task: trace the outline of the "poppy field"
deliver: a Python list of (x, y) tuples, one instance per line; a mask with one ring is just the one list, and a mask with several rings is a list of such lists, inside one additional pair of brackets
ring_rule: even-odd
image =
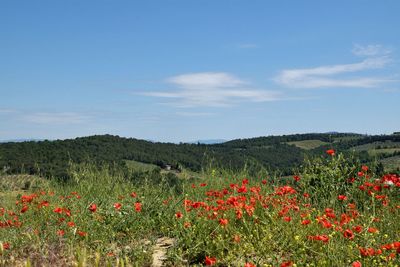
[(247, 266), (400, 266), (400, 177), (396, 174), (376, 174), (372, 166), (364, 165), (333, 150), (328, 150), (325, 154), (305, 162), (292, 177), (281, 178), (266, 174), (251, 178), (246, 172), (234, 174), (215, 170), (196, 180), (183, 181), (179, 188), (148, 183), (135, 184), (125, 180), (122, 176), (106, 167), (102, 169), (88, 167), (75, 170), (71, 182), (50, 181), (47, 186), (19, 194), (11, 201), (0, 204), (0, 266)]

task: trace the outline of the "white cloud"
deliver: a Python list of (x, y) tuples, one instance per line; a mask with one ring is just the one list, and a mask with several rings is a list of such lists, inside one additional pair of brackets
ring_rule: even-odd
[(32, 123), (41, 124), (78, 124), (87, 122), (89, 118), (89, 116), (83, 115), (76, 113), (72, 112), (50, 113), (41, 112), (38, 112), (30, 114), (24, 116), (23, 118), (24, 120)]
[[(291, 69), (281, 71), (277, 77), (273, 80), (281, 85), (292, 88), (312, 88), (335, 87), (344, 87), (367, 88), (376, 87), (385, 83), (394, 81), (390, 79), (378, 77), (349, 77), (351, 78), (338, 77), (338, 75), (384, 68), (391, 60), (388, 55), (383, 55), (380, 47), (373, 46), (359, 47), (356, 48), (354, 53), (358, 53), (360, 55), (374, 55), (374, 57), (368, 57), (362, 61), (357, 63), (333, 65), (322, 66), (313, 68)], [(380, 56), (376, 56), (379, 52)]]
[(176, 100), (172, 104), (179, 107), (214, 106), (218, 107), (231, 105), (235, 103), (244, 101), (257, 102), (274, 101), (279, 100), (279, 94), (276, 92), (257, 89), (252, 88), (250, 84), (228, 73), (220, 72), (205, 72), (201, 73), (193, 73), (180, 75), (169, 78), (165, 81), (177, 87), (177, 90), (167, 92), (155, 91), (142, 93), (143, 95), (164, 98), (171, 98)]
[(359, 56), (364, 56), (368, 57), (375, 56), (387, 55), (391, 53), (392, 51), (391, 49), (378, 44), (372, 45), (368, 45), (362, 46), (364, 45), (355, 44), (353, 47), (352, 51), (354, 55)]

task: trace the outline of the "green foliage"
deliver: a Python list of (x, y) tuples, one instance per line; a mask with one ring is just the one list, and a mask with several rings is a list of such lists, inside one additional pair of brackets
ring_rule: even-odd
[[(69, 171), (69, 161), (77, 164), (84, 163), (89, 163), (100, 166), (104, 164), (117, 166), (123, 172), (130, 168), (146, 171), (156, 166), (163, 168), (169, 165), (178, 170), (182, 168), (197, 172), (214, 168), (238, 171), (245, 169), (254, 174), (263, 169), (273, 172), (278, 171), (283, 175), (292, 174), (292, 169), (299, 166), (306, 157), (319, 155), (329, 148), (333, 148), (346, 154), (355, 153), (363, 163), (372, 162), (374, 158), (365, 151), (350, 152), (353, 147), (358, 147), (373, 143), (391, 144), (400, 145), (400, 135), (365, 136), (361, 135), (333, 133), (334, 134), (303, 134), (261, 137), (248, 139), (239, 139), (220, 144), (213, 145), (160, 143), (108, 135), (101, 135), (65, 140), (12, 143), (0, 143), (0, 166), (3, 172), (9, 174), (33, 174), (67, 180), (71, 178)], [(396, 149), (387, 148), (386, 153), (379, 153), (374, 157), (384, 162), (385, 158), (400, 154)], [(297, 147), (295, 144), (307, 144), (308, 150)], [(318, 147), (312, 149), (313, 145)]]
[(318, 157), (306, 160), (299, 173), (301, 179), (299, 183), (303, 190), (309, 192), (312, 196), (320, 198), (313, 201), (321, 201), (321, 199), (327, 202), (326, 204), (331, 205), (335, 203), (338, 195), (347, 195), (353, 193), (354, 188), (354, 184), (348, 181), (350, 178), (357, 177), (357, 173), (360, 169), (361, 164), (355, 157), (347, 158), (341, 152), (337, 155), (325, 157)]

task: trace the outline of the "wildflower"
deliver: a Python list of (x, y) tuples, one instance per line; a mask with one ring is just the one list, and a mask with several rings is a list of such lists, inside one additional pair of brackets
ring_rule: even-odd
[(97, 208), (97, 205), (93, 203), (93, 205), (92, 203), (89, 207), (89, 210), (92, 212), (96, 212)]
[(307, 225), (311, 223), (311, 221), (307, 219), (305, 220), (304, 220), (300, 223), (303, 225)]
[(65, 234), (65, 231), (63, 230), (58, 230), (57, 233), (57, 235), (62, 236), (66, 235)]
[(294, 175), (293, 178), (296, 182), (300, 181), (300, 176), (296, 175)]
[(202, 183), (201, 182), (200, 187), (204, 187), (208, 184), (205, 183)]
[(213, 258), (206, 256), (205, 260), (205, 264), (208, 266), (210, 266), (216, 264), (216, 262), (217, 262), (215, 257)]
[(321, 241), (325, 243), (327, 243), (329, 241), (329, 237), (326, 235), (318, 235), (314, 236), (308, 236), (308, 239), (311, 240)]
[(62, 213), (62, 208), (58, 207), (54, 209), (53, 212), (58, 213)]
[(330, 149), (326, 151), (327, 154), (331, 156), (334, 156), (335, 155), (335, 151), (336, 150)]
[(185, 222), (184, 225), (185, 228), (190, 228), (191, 227), (191, 223), (189, 222)]
[(77, 234), (82, 237), (84, 237), (88, 234), (85, 232), (81, 231), (77, 231)]
[(266, 181), (265, 179), (261, 181), (263, 183), (261, 184), (265, 184), (263, 185), (267, 184), (267, 179)]
[(136, 198), (137, 196), (138, 195), (134, 192), (133, 192), (129, 195), (133, 198)]
[(352, 263), (352, 267), (362, 267), (362, 265), (360, 261), (356, 261)]
[(183, 217), (183, 214), (180, 212), (176, 212), (175, 217), (179, 219)]
[(353, 230), (354, 231), (358, 233), (360, 233), (362, 230), (362, 226), (361, 225), (357, 225), (352, 228)]
[(28, 206), (23, 206), (20, 212), (23, 213), (24, 213), (28, 210)]
[(350, 240), (354, 238), (354, 234), (350, 229), (346, 229), (343, 233), (343, 236), (346, 238), (350, 239)]
[(122, 204), (120, 203), (116, 203), (115, 202), (114, 207), (116, 210), (120, 210), (122, 206)]
[(373, 227), (369, 227), (368, 230), (369, 233), (374, 233), (378, 232), (378, 229)]
[(140, 212), (142, 209), (142, 204), (140, 202), (136, 202), (135, 205), (135, 210), (136, 212)]
[(256, 265), (252, 263), (245, 263), (244, 267), (256, 267)]
[(243, 185), (237, 189), (237, 192), (240, 193), (246, 193), (247, 191), (246, 185)]
[(8, 242), (4, 242), (2, 245), (4, 250), (8, 250), (10, 248), (10, 244)]
[(38, 207), (40, 208), (44, 207), (48, 207), (49, 206), (49, 202), (47, 201), (42, 201), (39, 205)]
[(228, 223), (229, 222), (228, 219), (224, 219), (222, 217), (219, 221), (219, 224), (222, 226), (226, 226)]
[(338, 198), (338, 200), (344, 201), (347, 200), (347, 196), (343, 195), (339, 195)]
[(367, 172), (369, 169), (369, 167), (364, 165), (361, 167), (362, 171)]
[(287, 221), (285, 222), (290, 222), (291, 221), (291, 217), (290, 216), (286, 216), (282, 218), (284, 219), (283, 220)]
[(71, 221), (66, 224), (70, 227), (74, 227), (75, 225), (75, 223)]
[(233, 240), (235, 243), (239, 243), (241, 241), (241, 237), (238, 235), (234, 235)]
[(280, 266), (281, 267), (289, 267), (293, 265), (293, 262), (291, 261), (285, 261), (287, 262), (283, 262)]

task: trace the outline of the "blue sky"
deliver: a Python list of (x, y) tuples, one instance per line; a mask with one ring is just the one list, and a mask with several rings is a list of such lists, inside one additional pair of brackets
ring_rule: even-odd
[(0, 140), (21, 138), (60, 139), (106, 133), (129, 137), (174, 142), (216, 138), (228, 139), (281, 134), (336, 131), (381, 134), (400, 130), (400, 66), (399, 1), (237, 1), (233, 0), (173, 1), (167, 0), (147, 1), (25, 1), (0, 1)]

